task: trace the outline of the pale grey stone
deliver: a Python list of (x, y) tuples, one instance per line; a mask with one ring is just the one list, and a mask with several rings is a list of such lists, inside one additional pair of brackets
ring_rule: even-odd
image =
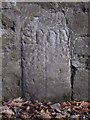
[[(48, 11), (44, 11), (44, 13), (39, 17), (33, 17), (32, 20), (32, 22), (29, 18), (27, 24), (25, 21), (25, 26), (23, 29), (22, 41), (23, 43), (23, 71), (24, 75), (23, 76), (24, 94), (26, 98), (31, 97), (32, 100), (34, 98), (39, 99), (44, 99), (53, 100), (53, 101), (57, 99), (58, 100), (70, 99), (71, 84), (70, 83), (70, 63), (69, 65), (70, 59), (69, 53), (68, 38), (68, 30), (66, 24), (65, 18), (62, 12), (54, 13), (52, 13)], [(40, 11), (43, 12), (43, 11), (44, 10)]]
[[(89, 8), (88, 3), (29, 3), (19, 2), (14, 4), (12, 3), (3, 3), (2, 8), (2, 28), (0, 24), (0, 35), (3, 34), (2, 38), (2, 52), (0, 52), (0, 61), (1, 59), (1, 55), (3, 56), (2, 63), (2, 70), (0, 70), (3, 74), (2, 78), (3, 84), (3, 98), (5, 99), (14, 98), (22, 95), (26, 98), (37, 99), (41, 100), (48, 99), (54, 101), (64, 100), (68, 100), (72, 97), (76, 99), (83, 99), (87, 100), (88, 98), (89, 83), (88, 74), (90, 71), (90, 42), (89, 37), (90, 39), (89, 30)], [(73, 73), (71, 69), (73, 65)], [(70, 95), (73, 90), (72, 96), (70, 96)], [(0, 89), (0, 93), (2, 92)], [(0, 43), (1, 46), (1, 40)], [(73, 74), (73, 80), (72, 76)], [(82, 83), (83, 80), (83, 85)]]

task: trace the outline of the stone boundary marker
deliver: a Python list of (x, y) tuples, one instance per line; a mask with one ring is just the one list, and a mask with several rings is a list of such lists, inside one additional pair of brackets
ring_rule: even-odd
[[(83, 98), (82, 90), (83, 91), (87, 91), (86, 94), (88, 94), (88, 71), (90, 71), (89, 62), (90, 56), (88, 51), (89, 45), (89, 40), (90, 36), (88, 36), (88, 10), (86, 3), (83, 9), (83, 5), (79, 4), (81, 6), (74, 6), (75, 8), (71, 7), (71, 5), (62, 11), (60, 13), (60, 9), (57, 5), (57, 3), (54, 3), (51, 7), (55, 6), (56, 7), (53, 11), (52, 13), (50, 10), (50, 6), (43, 4), (37, 3), (39, 4), (34, 4), (29, 2), (29, 6), (25, 1), (19, 1), (18, 7), (17, 11), (14, 7), (10, 9), (6, 6), (8, 8), (3, 9), (3, 19), (4, 35), (5, 35), (3, 39), (3, 50), (5, 55), (3, 61), (4, 64), (3, 71), (4, 78), (3, 76), (5, 91), (4, 97), (5, 95), (5, 97), (10, 94), (15, 95), (16, 95), (15, 92), (19, 93), (20, 88), (22, 80), (23, 79), (24, 85), (23, 88), (24, 92), (24, 96), (28, 97), (30, 92), (32, 92), (32, 97), (35, 92), (38, 94), (34, 95), (39, 98), (41, 94), (45, 96), (42, 92), (47, 93), (48, 90), (49, 92), (47, 96), (47, 97), (52, 96), (53, 98), (52, 94), (56, 95), (55, 87), (56, 88), (57, 86), (58, 92), (62, 86), (60, 88), (60, 84), (63, 84), (63, 88), (67, 89), (67, 85), (70, 89), (71, 88), (70, 83), (69, 73), (70, 67), (68, 56), (68, 48), (67, 43), (68, 35), (66, 31), (67, 28), (66, 25), (71, 31), (68, 32), (74, 31), (70, 34), (71, 39), (73, 42), (74, 54), (72, 51), (72, 60), (73, 66), (78, 68), (77, 69), (74, 79), (75, 80), (73, 84), (76, 85), (73, 87), (74, 91), (74, 98)], [(21, 59), (22, 59), (23, 66), (23, 78), (21, 74), (22, 70), (20, 69)], [(19, 14), (18, 11), (22, 13), (21, 18), (23, 20), (18, 19)], [(81, 91), (79, 90), (77, 85), (81, 84)], [(1, 59), (1, 73), (2, 71), (2, 57)], [(48, 80), (49, 78), (48, 85), (44, 80)], [(24, 25), (19, 26), (22, 21)], [(22, 58), (20, 58), (20, 51), (22, 54)], [(59, 46), (58, 42), (60, 42), (61, 47), (57, 47)], [(26, 3), (26, 6), (23, 6), (24, 2)], [(12, 1), (15, 3), (14, 6), (16, 5), (16, 1)], [(40, 85), (42, 89), (38, 89)], [(10, 92), (7, 94), (6, 90)], [(2, 45), (2, 39), (0, 42)], [(78, 66), (75, 66), (75, 64), (78, 64)], [(60, 20), (62, 21), (60, 25)], [(66, 22), (67, 19), (68, 25)], [(29, 10), (31, 11), (33, 12), (29, 12)], [(50, 23), (51, 21), (52, 19), (52, 23)], [(50, 62), (52, 59), (52, 63)], [(78, 79), (80, 79), (79, 81), (78, 83)], [(8, 7), (12, 7), (12, 4), (11, 6)], [(33, 49), (36, 48), (35, 50)], [(77, 57), (77, 62), (76, 60)], [(67, 63), (66, 61), (67, 58)], [(61, 64), (56, 64), (59, 63)], [(67, 74), (62, 74), (65, 73)], [(1, 77), (0, 80), (2, 79)], [(86, 79), (85, 81), (83, 80)], [(77, 95), (78, 92), (78, 97)], [(67, 96), (62, 96), (65, 97)]]

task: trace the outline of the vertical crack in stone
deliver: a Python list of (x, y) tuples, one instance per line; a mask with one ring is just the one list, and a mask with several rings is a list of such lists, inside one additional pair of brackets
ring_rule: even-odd
[(73, 95), (74, 93), (73, 89), (74, 85), (74, 80), (77, 69), (76, 67), (72, 65), (72, 62), (71, 64), (71, 100), (74, 100)]
[(69, 50), (70, 54), (69, 52), (70, 56), (70, 71), (71, 77), (70, 75), (71, 88), (71, 100), (74, 100), (74, 96), (73, 98), (74, 94), (74, 82), (75, 76), (77, 69), (73, 64), (72, 66), (72, 48), (70, 35), (70, 31), (69, 30), (68, 42)]

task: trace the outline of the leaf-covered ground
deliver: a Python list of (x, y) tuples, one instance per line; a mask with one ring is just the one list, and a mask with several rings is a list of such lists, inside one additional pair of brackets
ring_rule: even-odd
[(3, 102), (3, 106), (1, 112), (0, 110), (0, 114), (2, 114), (2, 119), (0, 120), (90, 120), (90, 102), (86, 101), (72, 101), (68, 102), (70, 101), (65, 102), (52, 104), (52, 103), (48, 101), (49, 102), (44, 102), (42, 103), (38, 101), (37, 100), (33, 102), (29, 101), (26, 101), (19, 97), (19, 98), (7, 101), (8, 102)]

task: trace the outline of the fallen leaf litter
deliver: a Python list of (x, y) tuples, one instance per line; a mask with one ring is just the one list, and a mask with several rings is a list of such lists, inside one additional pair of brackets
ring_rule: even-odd
[(40, 102), (37, 100), (33, 102), (29, 101), (26, 101), (20, 97), (19, 98), (7, 101), (8, 102), (3, 102), (2, 106), (2, 110), (0, 110), (0, 115), (2, 115), (2, 116), (1, 120), (90, 120), (90, 102), (88, 101), (70, 101), (59, 103), (52, 104), (50, 101)]

